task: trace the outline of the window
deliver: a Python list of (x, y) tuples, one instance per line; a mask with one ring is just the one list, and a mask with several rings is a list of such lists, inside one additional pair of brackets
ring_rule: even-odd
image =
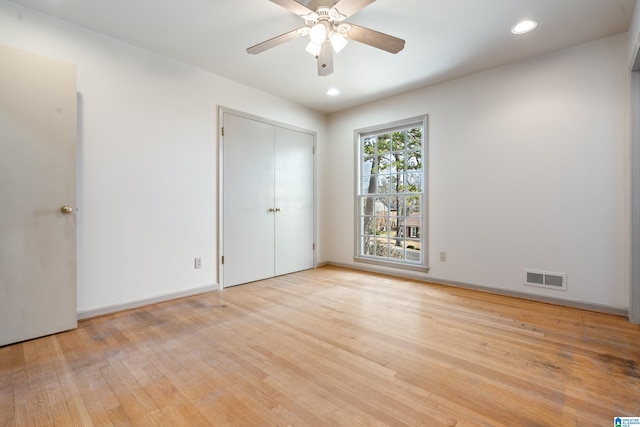
[(425, 163), (426, 157), (425, 142), (426, 116), (384, 126), (357, 131), (358, 161), (357, 174), (358, 180), (356, 217), (357, 229), (355, 261), (386, 263), (422, 270), (426, 268), (426, 223)]

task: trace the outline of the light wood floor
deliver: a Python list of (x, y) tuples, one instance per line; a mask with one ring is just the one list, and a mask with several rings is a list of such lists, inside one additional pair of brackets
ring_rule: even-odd
[(516, 299), (327, 267), (83, 321), (77, 330), (0, 348), (0, 426), (88, 426), (92, 425), (337, 426), (416, 425), (433, 426), (612, 426), (614, 416), (640, 416), (640, 328), (623, 318)]

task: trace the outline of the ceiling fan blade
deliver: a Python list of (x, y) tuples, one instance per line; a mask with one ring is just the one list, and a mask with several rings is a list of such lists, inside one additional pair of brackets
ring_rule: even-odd
[(381, 49), (394, 54), (400, 52), (405, 47), (405, 41), (396, 37), (352, 24), (349, 24), (352, 28), (348, 31), (347, 38), (353, 40)]
[(333, 72), (333, 54), (332, 47), (330, 42), (327, 41), (322, 44), (320, 52), (317, 59), (318, 71), (318, 76), (327, 76)]
[(304, 34), (302, 30), (307, 27), (302, 27), (302, 28), (291, 31), (275, 37), (265, 41), (253, 46), (246, 49), (247, 53), (252, 54), (257, 54), (274, 47), (301, 36)]
[(376, 0), (342, 0), (337, 3), (334, 7), (339, 13), (348, 17), (354, 14), (368, 5), (374, 2)]
[(284, 8), (285, 8), (299, 16), (307, 15), (313, 12), (312, 10), (294, 0), (269, 0), (272, 2), (279, 5)]
[(312, 0), (307, 2), (306, 7), (311, 10), (315, 11), (320, 7), (327, 7), (331, 8), (332, 7), (336, 4), (338, 0)]

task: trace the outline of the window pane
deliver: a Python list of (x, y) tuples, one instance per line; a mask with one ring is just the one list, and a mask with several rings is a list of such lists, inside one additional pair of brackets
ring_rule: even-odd
[(400, 217), (406, 216), (406, 207), (405, 209), (406, 203), (406, 197), (404, 196), (399, 196), (395, 197), (395, 205), (397, 209), (397, 216)]
[(376, 153), (376, 138), (374, 137), (365, 137), (363, 143), (363, 153), (366, 155), (372, 155)]
[(413, 216), (406, 217), (405, 220), (406, 233), (407, 237), (416, 238), (418, 237), (420, 232), (421, 218), (419, 215), (411, 215)]
[(418, 193), (422, 193), (422, 173), (418, 172), (419, 173), (410, 173), (406, 174), (406, 188), (405, 186), (407, 192)]
[(407, 250), (420, 251), (421, 249), (421, 241), (418, 239), (407, 238), (409, 239), (406, 239), (407, 246)]
[(389, 184), (387, 188), (387, 193), (397, 193), (402, 191), (402, 176), (396, 175), (398, 174), (393, 174), (388, 177)]
[(388, 211), (389, 201), (388, 197), (375, 197), (375, 216), (379, 217), (382, 216), (386, 217)]
[(405, 162), (407, 171), (408, 170), (418, 170), (422, 168), (422, 157), (420, 152), (418, 151), (409, 151), (406, 155), (406, 162)]
[(387, 252), (388, 244), (388, 238), (389, 237), (386, 236), (382, 237), (378, 237), (376, 240), (376, 255), (380, 257), (384, 257), (387, 258), (388, 256), (388, 250)]
[(394, 153), (394, 172), (399, 173), (403, 173), (406, 169), (406, 154), (403, 152), (399, 153)]
[(422, 128), (414, 128), (407, 131), (407, 148), (411, 150), (417, 149), (422, 147), (422, 138), (423, 134), (422, 132)]
[(407, 196), (405, 203), (405, 215), (407, 216), (420, 215), (421, 209), (421, 196)]
[(377, 175), (366, 175), (362, 177), (362, 181), (361, 194), (375, 194), (376, 189)]
[(373, 216), (375, 212), (374, 206), (375, 208), (375, 198), (373, 197), (366, 197), (362, 199), (361, 204), (361, 210), (360, 215), (363, 216), (369, 216), (373, 217)]
[(363, 235), (374, 235), (375, 231), (374, 227), (375, 223), (375, 222), (373, 218), (368, 216), (366, 217), (362, 217), (361, 220), (361, 231)]
[(409, 261), (421, 261), (421, 255), (420, 248), (421, 250), (420, 240), (412, 239), (407, 239), (406, 244), (406, 259)]
[(403, 151), (405, 148), (405, 132), (403, 131), (397, 131), (392, 133), (392, 150), (395, 151)]
[(379, 161), (378, 172), (380, 174), (388, 174), (391, 172), (392, 164), (392, 155), (387, 153), (388, 154), (381, 155), (379, 156), (378, 161)]
[(391, 177), (388, 175), (378, 175), (376, 190), (376, 193), (381, 194), (388, 194), (390, 190), (391, 186)]
[(388, 134), (381, 134), (383, 135), (378, 135), (377, 140), (377, 153), (379, 154), (388, 153), (390, 150), (390, 142), (391, 144), (390, 135)]
[(367, 255), (371, 256), (375, 255), (375, 242), (373, 238), (374, 237), (364, 237), (362, 240), (361, 252), (363, 255)]
[(373, 158), (365, 158), (362, 160), (361, 171), (363, 176), (366, 176), (371, 174), (372, 173), (372, 169), (374, 165), (373, 162)]

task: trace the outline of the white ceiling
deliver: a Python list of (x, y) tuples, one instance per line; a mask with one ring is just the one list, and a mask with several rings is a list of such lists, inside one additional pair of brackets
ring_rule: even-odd
[[(267, 0), (11, 0), (16, 3), (224, 77), (281, 97), (322, 112), (332, 112), (424, 86), (441, 82), (555, 50), (627, 31), (631, 20), (636, 0), (377, 0), (346, 21), (405, 39), (406, 49), (395, 55), (352, 41), (334, 59), (334, 73), (326, 77), (318, 77), (315, 59), (305, 51), (306, 39), (296, 39), (257, 55), (247, 55), (245, 48), (304, 25), (302, 18)], [(534, 32), (519, 36), (511, 35), (510, 28), (523, 18), (535, 19), (540, 23)], [(336, 87), (343, 93), (337, 97), (328, 97), (325, 93), (329, 87)]]

